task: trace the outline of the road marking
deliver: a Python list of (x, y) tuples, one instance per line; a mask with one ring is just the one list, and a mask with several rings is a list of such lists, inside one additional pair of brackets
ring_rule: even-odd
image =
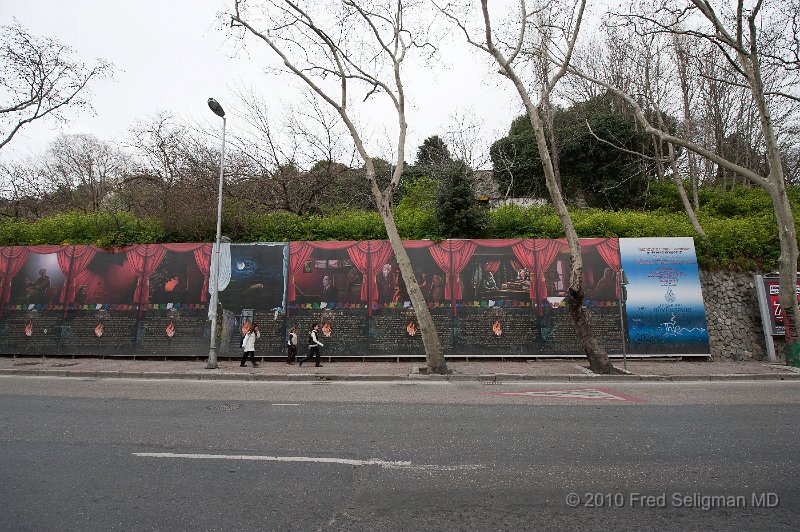
[(273, 403), (272, 406), (300, 406), (300, 403)]
[(620, 393), (604, 388), (580, 388), (578, 389), (567, 389), (540, 391), (498, 392), (488, 392), (488, 394), (497, 395), (505, 395), (569, 399), (592, 400), (601, 400), (642, 403), (648, 402), (638, 397)]
[(237, 455), (197, 454), (175, 453), (133, 453), (134, 456), (152, 458), (204, 459), (209, 460), (231, 460), (316, 463), (349, 465), (354, 466), (366, 466), (375, 465), (390, 469), (408, 469), (434, 471), (474, 470), (484, 468), (482, 464), (437, 465), (431, 464), (414, 464), (409, 461), (388, 461), (377, 459), (360, 460), (356, 459), (320, 457), (285, 456)]

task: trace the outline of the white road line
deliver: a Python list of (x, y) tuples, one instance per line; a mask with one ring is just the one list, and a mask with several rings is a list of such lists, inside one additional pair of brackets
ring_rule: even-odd
[(270, 461), (275, 462), (296, 462), (338, 464), (357, 466), (364, 466), (375, 465), (390, 469), (408, 469), (438, 471), (469, 470), (482, 469), (484, 465), (476, 464), (446, 465), (419, 464), (415, 465), (408, 461), (386, 461), (378, 459), (370, 459), (364, 460), (340, 458), (292, 456), (235, 455), (199, 454), (165, 453), (133, 453), (134, 456), (153, 458), (173, 458), (219, 460)]
[(300, 403), (273, 403), (272, 406), (300, 406)]

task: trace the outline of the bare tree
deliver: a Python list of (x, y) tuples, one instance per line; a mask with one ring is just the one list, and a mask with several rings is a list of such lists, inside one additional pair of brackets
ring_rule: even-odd
[[(786, 24), (783, 3), (766, 3), (760, 0), (753, 3), (739, 2), (736, 8), (716, 7), (706, 0), (666, 1), (656, 8), (655, 12), (644, 12), (637, 8), (635, 14), (626, 15), (629, 19), (648, 26), (650, 31), (679, 35), (709, 43), (735, 74), (735, 84), (746, 89), (756, 110), (761, 138), (766, 155), (766, 172), (760, 173), (678, 135), (673, 135), (652, 124), (634, 96), (614, 85), (571, 67), (570, 72), (614, 92), (632, 107), (638, 120), (645, 130), (663, 140), (691, 151), (724, 169), (746, 177), (751, 182), (765, 189), (771, 199), (777, 223), (781, 254), (779, 261), (780, 273), (780, 303), (784, 310), (786, 341), (793, 351), (798, 343), (797, 319), (798, 309), (796, 294), (798, 248), (794, 218), (786, 191), (786, 179), (773, 117), (776, 98), (795, 99), (794, 95), (781, 90), (768, 89), (764, 79), (775, 75), (775, 69), (794, 77), (800, 73), (800, 58), (794, 45), (798, 43), (798, 24)], [(771, 48), (768, 54), (762, 50), (765, 35), (762, 28), (782, 27), (783, 34), (771, 36), (772, 42), (785, 42), (785, 47)], [(797, 22), (799, 16), (795, 12), (793, 21)]]
[[(538, 150), (543, 166), (547, 188), (569, 245), (571, 261), (570, 280), (566, 298), (575, 329), (593, 372), (606, 374), (617, 372), (603, 348), (592, 333), (588, 317), (583, 306), (585, 295), (583, 284), (583, 265), (578, 236), (565, 203), (558, 180), (541, 110), (550, 108), (550, 98), (559, 80), (565, 75), (578, 37), (585, 6), (585, 0), (570, 5), (553, 2), (547, 5), (536, 5), (530, 10), (526, 0), (519, 0), (516, 18), (512, 21), (504, 21), (500, 28), (516, 28), (514, 34), (498, 36), (492, 22), (487, 0), (480, 0), (482, 31), (473, 33), (451, 8), (439, 8), (447, 17), (459, 26), (470, 44), (490, 55), (498, 65), (501, 74), (512, 82), (522, 101), (534, 131)], [(553, 71), (541, 64), (541, 59), (547, 59), (549, 53), (559, 53), (561, 58)], [(534, 65), (539, 65), (533, 80), (526, 82), (522, 75), (532, 58)], [(537, 29), (532, 45), (527, 31)], [(534, 101), (534, 95), (538, 95), (538, 102)]]
[(451, 114), (448, 126), (444, 135), (444, 140), (450, 148), (454, 159), (463, 161), (471, 169), (480, 170), (490, 165), (489, 148), (486, 143), (486, 138), (498, 138), (499, 134), (491, 134), (484, 130), (484, 121), (479, 118), (471, 108), (465, 111), (457, 111)]
[(73, 50), (53, 39), (32, 35), (18, 24), (0, 26), (0, 149), (7, 145), (22, 128), (31, 122), (49, 117), (64, 121), (67, 110), (87, 111), (92, 109), (89, 99), (88, 85), (92, 80), (110, 75), (112, 68), (107, 62), (98, 59), (94, 65), (88, 67), (76, 58)]
[(27, 159), (8, 163), (0, 163), (0, 196), (2, 203), (1, 215), (15, 220), (26, 219), (37, 219), (45, 209), (42, 199), (47, 193), (48, 184), (35, 160)]
[[(692, 67), (692, 58), (697, 56), (697, 47), (693, 45), (692, 41), (678, 35), (673, 35), (673, 50), (680, 90), (683, 117), (682, 130), (682, 135), (689, 140), (695, 141), (695, 129), (692, 117), (692, 100), (696, 91), (689, 74)], [(694, 212), (700, 209), (698, 192), (699, 182), (699, 172), (695, 152), (687, 151), (687, 165)]]
[(91, 135), (78, 134), (61, 136), (52, 143), (45, 157), (43, 170), (58, 189), (69, 195), (71, 206), (89, 212), (101, 211), (105, 201), (122, 180), (128, 171), (128, 158), (116, 147)]
[[(278, 112), (273, 112), (254, 89), (241, 89), (238, 94), (243, 107), (235, 112), (242, 126), (232, 136), (231, 143), (252, 164), (251, 179), (240, 188), (256, 205), (269, 210), (283, 210), (299, 214), (310, 213), (322, 213), (331, 205), (361, 205), (365, 195), (372, 205), (371, 195), (353, 190), (353, 180), (363, 180), (354, 169), (356, 156), (352, 143), (342, 140), (350, 137), (338, 114), (323, 103), (312, 92), (305, 92), (301, 104), (287, 105)], [(272, 120), (274, 116), (286, 117), (282, 121)], [(346, 195), (337, 193), (340, 188), (347, 191)]]
[[(409, 52), (425, 47), (425, 43), (417, 42), (408, 22), (413, 16), (414, 3), (398, 0), (391, 2), (344, 0), (338, 9), (329, 3), (304, 5), (290, 1), (268, 0), (256, 3), (261, 9), (252, 9), (253, 2), (235, 0), (229, 16), (232, 24), (264, 42), (281, 60), (286, 67), (338, 113), (345, 125), (365, 166), (366, 180), (382, 218), (403, 279), (419, 323), (429, 370), (436, 373), (448, 372), (438, 334), (396, 227), (392, 211), (393, 197), (399, 186), (403, 170), (407, 129), (402, 68)], [(378, 185), (374, 160), (352, 114), (352, 86), (364, 86), (363, 100), (379, 95), (387, 97), (396, 113), (397, 123), (396, 163), (388, 185), (382, 189)]]

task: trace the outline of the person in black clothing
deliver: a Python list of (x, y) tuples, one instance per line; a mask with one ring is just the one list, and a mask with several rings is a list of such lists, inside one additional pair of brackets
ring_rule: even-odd
[(325, 345), (318, 340), (319, 328), (319, 323), (314, 323), (311, 328), (309, 333), (308, 342), (309, 351), (308, 355), (299, 361), (299, 365), (301, 368), (303, 363), (313, 357), (315, 358), (315, 367), (321, 367), (320, 360), (320, 353), (319, 348)]
[(288, 334), (287, 345), (287, 364), (293, 364), (296, 356), (297, 347), (298, 343), (298, 335), (296, 331), (296, 326), (292, 326)]

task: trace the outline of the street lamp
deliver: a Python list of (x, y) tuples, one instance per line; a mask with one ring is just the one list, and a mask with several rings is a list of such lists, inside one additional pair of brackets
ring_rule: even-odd
[(221, 241), (221, 226), (222, 204), (223, 181), (225, 158), (225, 138), (226, 124), (225, 113), (221, 105), (214, 98), (208, 98), (208, 105), (212, 112), (223, 119), (222, 143), (218, 195), (217, 217), (216, 224), (216, 241), (214, 261), (214, 274), (212, 296), (210, 307), (211, 316), (211, 335), (209, 353), (206, 369), (218, 369), (217, 356), (216, 337), (219, 276), (219, 268)]

